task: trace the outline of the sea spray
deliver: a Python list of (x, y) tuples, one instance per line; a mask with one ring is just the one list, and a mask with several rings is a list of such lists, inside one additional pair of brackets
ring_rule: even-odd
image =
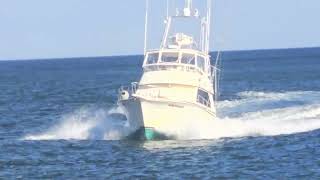
[(108, 110), (99, 108), (89, 108), (85, 107), (87, 108), (82, 108), (70, 114), (68, 114), (62, 117), (58, 124), (50, 128), (46, 131), (42, 133), (34, 135), (28, 135), (22, 139), (29, 140), (52, 140), (69, 139), (84, 140), (88, 139), (103, 140), (118, 140), (123, 138), (135, 130), (130, 129), (130, 125), (125, 121), (121, 119), (115, 119), (112, 115), (116, 113), (124, 113), (121, 107), (112, 108)]
[[(315, 130), (320, 128), (320, 92), (301, 91), (297, 92), (274, 93), (272, 92), (242, 92), (238, 94), (239, 99), (220, 101), (218, 104), (218, 118), (207, 124), (199, 124), (197, 120), (186, 121), (178, 127), (173, 127), (165, 132), (180, 140), (201, 139), (216, 139), (226, 137), (263, 136), (271, 136), (283, 134), (288, 134), (304, 132)], [(37, 135), (28, 135), (23, 139), (30, 140), (45, 140), (68, 139), (87, 139), (110, 140), (117, 140), (125, 138), (126, 136), (135, 131), (127, 121), (115, 118), (112, 114), (123, 114), (124, 112), (120, 106), (109, 110), (92, 108), (83, 108), (63, 117), (59, 123), (45, 132)]]

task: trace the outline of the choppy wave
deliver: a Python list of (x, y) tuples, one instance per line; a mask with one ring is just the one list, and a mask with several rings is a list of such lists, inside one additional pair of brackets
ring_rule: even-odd
[[(310, 131), (320, 129), (320, 92), (304, 91), (298, 92), (285, 92), (281, 93), (263, 92), (242, 92), (238, 94), (239, 99), (233, 100), (220, 101), (218, 107), (219, 116), (218, 120), (208, 124), (197, 124), (197, 121), (183, 123), (174, 134), (179, 139), (213, 139), (227, 137), (262, 136), (271, 136), (285, 134), (290, 134)], [(122, 113), (121, 108), (115, 108), (108, 111), (102, 110), (86, 109), (82, 109), (62, 118), (61, 123), (41, 134), (35, 135), (28, 135), (23, 139), (32, 140), (76, 139), (98, 139), (113, 140), (122, 139), (134, 131), (127, 122), (115, 119), (110, 117), (110, 113)]]

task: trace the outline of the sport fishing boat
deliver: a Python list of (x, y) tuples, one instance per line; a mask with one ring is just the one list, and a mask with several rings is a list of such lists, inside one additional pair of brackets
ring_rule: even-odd
[[(216, 120), (216, 114), (217, 80), (217, 67), (211, 65), (209, 51), (210, 22), (211, 16), (211, 0), (207, 0), (205, 10), (207, 11), (203, 17), (197, 8), (193, 8), (193, 0), (185, 0), (185, 5), (180, 9), (177, 8), (173, 16), (168, 11), (165, 21), (165, 28), (162, 40), (159, 49), (153, 50), (147, 50), (148, 16), (148, 0), (147, 0), (145, 34), (145, 49), (143, 67), (143, 74), (139, 82), (134, 82), (128, 87), (119, 88), (118, 105), (122, 106), (125, 111), (126, 117), (131, 126), (137, 131), (131, 135), (148, 140), (166, 137), (174, 137), (173, 131), (185, 122), (204, 123)], [(174, 24), (183, 21), (183, 28), (180, 29)], [(189, 21), (198, 24), (187, 27)], [(199, 31), (197, 36), (190, 30), (192, 30)]]

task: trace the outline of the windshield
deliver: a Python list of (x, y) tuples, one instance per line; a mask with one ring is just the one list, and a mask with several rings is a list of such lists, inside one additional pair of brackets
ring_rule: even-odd
[(153, 54), (148, 54), (148, 58), (146, 64), (153, 64), (157, 63), (159, 55), (159, 53), (151, 53)]
[(199, 68), (203, 71), (205, 71), (205, 61), (204, 57), (198, 56), (197, 59), (197, 64), (198, 68)]
[(162, 53), (161, 63), (162, 62), (178, 62), (179, 53)]
[(193, 54), (183, 54), (181, 59), (181, 63), (186, 64), (195, 65), (195, 55)]

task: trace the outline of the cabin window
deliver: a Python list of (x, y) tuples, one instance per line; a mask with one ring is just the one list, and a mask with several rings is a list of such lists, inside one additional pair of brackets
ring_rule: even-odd
[(197, 59), (197, 67), (201, 69), (203, 71), (205, 71), (205, 61), (204, 57), (200, 56), (198, 56)]
[(176, 62), (178, 61), (179, 53), (162, 53), (161, 63), (162, 62)]
[(195, 55), (193, 54), (183, 54), (181, 59), (181, 63), (186, 64), (195, 65)]
[(148, 58), (146, 64), (153, 64), (157, 63), (159, 55), (159, 53), (151, 53), (153, 54), (148, 54)]
[(204, 105), (208, 107), (212, 107), (211, 106), (210, 100), (209, 93), (200, 89), (198, 91), (197, 98), (197, 102)]

